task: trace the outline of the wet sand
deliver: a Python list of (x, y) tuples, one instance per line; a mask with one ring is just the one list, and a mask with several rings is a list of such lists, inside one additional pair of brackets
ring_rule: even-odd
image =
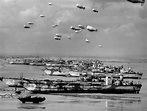
[[(98, 111), (146, 111), (147, 107), (147, 63), (129, 63), (131, 64), (125, 63), (116, 63), (114, 62), (109, 64), (114, 65), (122, 65), (122, 64), (126, 67), (133, 67), (136, 71), (140, 71), (144, 73), (143, 77), (141, 81), (143, 85), (141, 89), (140, 94), (69, 94), (43, 95), (41, 95), (46, 97), (46, 100), (42, 103), (38, 104), (34, 104), (30, 103), (23, 104), (15, 97), (16, 96), (12, 97), (3, 98), (0, 96), (0, 111), (2, 110), (9, 111), (19, 111), (21, 110), (26, 111), (30, 109), (36, 111), (43, 111), (41, 110), (48, 111)], [(43, 76), (44, 72), (42, 71), (43, 67), (37, 66), (18, 65), (14, 65), (8, 64), (4, 61), (0, 60), (0, 76), (11, 77), (19, 77), (22, 72), (24, 76), (24, 77), (38, 79), (42, 79), (46, 78), (53, 79), (59, 78), (57, 79), (73, 79), (75, 78), (70, 78), (51, 76)], [(0, 95), (7, 93), (13, 93), (13, 91), (0, 91)], [(0, 83), (1, 85), (0, 86), (6, 86), (2, 83)]]

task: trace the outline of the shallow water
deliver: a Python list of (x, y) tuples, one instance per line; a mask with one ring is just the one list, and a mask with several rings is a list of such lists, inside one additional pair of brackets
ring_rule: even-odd
[[(105, 64), (118, 65), (124, 65), (124, 67), (133, 67), (136, 71), (140, 71), (144, 73), (141, 81), (143, 85), (141, 89), (140, 94), (68, 94), (48, 95), (41, 95), (46, 97), (46, 100), (42, 103), (38, 104), (34, 104), (30, 103), (22, 104), (15, 96), (14, 98), (10, 97), (4, 98), (0, 98), (0, 111), (4, 110), (7, 111), (28, 111), (26, 110), (40, 111), (44, 110), (45, 111), (92, 111), (146, 111), (147, 107), (147, 63), (113, 63), (108, 63), (108, 62)], [(45, 72), (42, 71), (43, 67), (33, 66), (16, 65), (4, 64), (0, 64), (0, 74), (1, 76), (10, 77), (19, 77), (21, 72), (22, 74), (23, 72), (24, 77), (31, 78), (37, 78), (41, 79), (46, 78), (50, 78), (49, 76), (43, 76), (41, 75)], [(6, 92), (0, 91), (0, 94), (9, 93), (7, 92)], [(58, 77), (51, 77), (52, 80), (53, 79)], [(62, 77), (60, 77), (57, 78), (61, 78)]]

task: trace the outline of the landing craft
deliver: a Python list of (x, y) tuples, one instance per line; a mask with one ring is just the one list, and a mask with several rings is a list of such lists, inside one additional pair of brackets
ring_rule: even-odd
[(71, 26), (70, 28), (73, 30), (81, 30), (81, 28), (79, 28)]
[(76, 4), (76, 7), (80, 9), (83, 9), (84, 11), (85, 8), (86, 7), (78, 4)]
[(24, 28), (30, 28), (30, 26), (28, 26), (24, 25)]
[(99, 30), (89, 25), (86, 27), (88, 31), (89, 30), (91, 32), (95, 32), (93, 31), (97, 32)]
[(141, 5), (142, 7), (145, 2), (145, 0), (126, 0), (133, 3), (141, 3)]
[(94, 9), (92, 9), (92, 11), (98, 13), (98, 10)]
[(33, 25), (35, 23), (31, 22), (28, 22), (29, 25)]
[(49, 2), (50, 3), (48, 3), (51, 7), (53, 4)]
[(79, 28), (84, 29), (86, 28), (82, 25), (78, 25)]
[(44, 15), (40, 15), (40, 17), (44, 18), (46, 16)]

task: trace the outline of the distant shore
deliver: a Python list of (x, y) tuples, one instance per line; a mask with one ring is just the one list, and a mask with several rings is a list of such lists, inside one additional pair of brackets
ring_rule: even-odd
[(0, 56), (0, 61), (3, 62), (9, 61), (11, 59), (27, 59), (25, 58), (33, 59), (38, 58), (43, 59), (41, 58), (45, 59), (43, 58), (48, 59), (58, 59), (73, 60), (82, 60), (80, 59), (87, 60), (96, 59), (101, 61), (104, 62), (120, 63), (147, 63), (147, 59), (133, 58), (129, 59), (131, 58), (122, 58), (120, 57), (121, 58), (116, 57), (118, 58), (110, 57), (88, 57), (84, 56), (86, 57), (82, 57), (76, 56), (78, 57), (74, 56), (65, 57), (63, 56), (64, 57), (57, 56), (53, 57), (55, 56), (48, 56), (50, 57), (46, 56), (48, 57), (36, 56), (31, 56), (27, 55), (29, 56), (25, 56), (19, 55), (21, 56), (16, 55), (18, 56)]

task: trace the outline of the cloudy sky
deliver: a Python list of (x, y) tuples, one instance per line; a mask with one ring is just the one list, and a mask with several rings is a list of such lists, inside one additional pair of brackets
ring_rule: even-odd
[[(146, 57), (147, 53), (147, 6), (146, 2), (142, 7), (140, 4), (133, 4), (124, 0), (0, 0), (0, 54), (31, 55), (56, 55), (89, 56), (107, 56), (136, 57)], [(70, 26), (76, 26), (80, 24), (85, 26), (90, 25), (96, 27), (98, 30), (98, 32), (90, 32), (87, 30), (83, 30), (79, 33), (75, 33), (74, 31), (70, 29)], [(28, 20), (34, 23), (29, 30), (22, 27), (25, 25), (27, 25)], [(63, 38), (59, 41), (55, 40), (54, 37), (56, 33), (61, 34)], [(87, 8), (83, 10), (76, 8), (77, 3), (85, 6)], [(93, 7), (99, 11), (99, 13), (92, 12)], [(59, 24), (59, 26), (55, 28), (52, 27), (53, 24)], [(85, 39), (92, 41), (89, 43), (85, 43)], [(52, 6), (48, 5), (49, 1), (54, 4)], [(41, 14), (46, 16), (43, 18), (40, 17)], [(67, 39), (70, 35), (71, 40)], [(103, 47), (99, 47), (100, 44)]]

